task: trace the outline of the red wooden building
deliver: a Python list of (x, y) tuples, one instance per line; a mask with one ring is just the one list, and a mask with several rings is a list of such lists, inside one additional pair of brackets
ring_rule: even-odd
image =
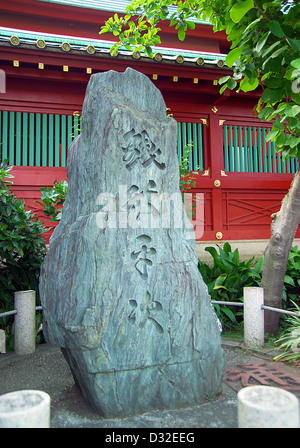
[[(192, 140), (194, 148), (190, 158), (190, 168), (199, 170), (194, 191), (204, 193), (205, 205), (204, 215), (205, 223), (202, 241), (264, 240), (270, 237), (271, 214), (279, 210), (281, 202), (299, 165), (297, 160), (283, 161), (273, 144), (265, 142), (265, 137), (270, 125), (262, 122), (253, 116), (252, 109), (257, 104), (258, 92), (246, 94), (227, 91), (220, 96), (217, 79), (231, 72), (224, 62), (229, 46), (224, 33), (214, 33), (209, 23), (197, 21), (195, 30), (187, 32), (185, 42), (180, 42), (174, 29), (164, 22), (161, 34), (162, 42), (152, 59), (142, 53), (121, 51), (114, 57), (109, 52), (114, 37), (110, 34), (98, 36), (102, 24), (116, 12), (123, 13), (129, 1), (77, 0), (0, 0), (1, 21), (0, 32), (0, 121), (2, 158), (8, 157), (15, 177), (13, 190), (44, 220), (39, 205), (35, 202), (41, 198), (40, 188), (66, 178), (67, 149), (76, 131), (74, 111), (81, 112), (86, 86), (92, 73), (110, 70), (124, 71), (129, 66), (147, 75), (162, 92), (167, 106), (178, 123), (178, 153), (181, 158), (183, 146)], [(299, 228), (296, 236), (300, 237)]]

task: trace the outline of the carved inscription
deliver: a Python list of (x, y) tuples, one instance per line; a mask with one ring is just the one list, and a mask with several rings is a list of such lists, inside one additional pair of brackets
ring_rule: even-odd
[(163, 309), (161, 303), (152, 299), (150, 294), (147, 290), (147, 293), (143, 300), (139, 303), (133, 299), (129, 300), (129, 305), (131, 309), (130, 313), (128, 316), (129, 321), (132, 325), (137, 324), (139, 328), (143, 328), (148, 320), (154, 325), (156, 330), (160, 333), (164, 331), (158, 320), (159, 315)]
[(148, 235), (142, 235), (136, 238), (140, 248), (131, 252), (131, 259), (135, 261), (135, 267), (139, 273), (143, 280), (148, 278), (148, 274), (147, 270), (148, 266), (152, 266), (153, 263), (151, 259), (156, 253), (156, 248), (150, 247), (151, 239)]
[(140, 217), (140, 213), (144, 214), (153, 212), (158, 214), (158, 211), (152, 203), (153, 198), (152, 195), (154, 194), (158, 194), (158, 191), (156, 189), (156, 184), (153, 180), (149, 180), (145, 188), (140, 188), (133, 184), (127, 191), (128, 199), (126, 203), (123, 207), (127, 205), (127, 209), (130, 213), (130, 211), (135, 211), (137, 221)]
[(161, 155), (161, 151), (151, 140), (147, 132), (144, 129), (141, 133), (137, 133), (134, 129), (132, 129), (125, 133), (123, 137), (122, 147), (123, 153), (123, 160), (126, 164), (126, 168), (131, 171), (138, 162), (144, 167), (149, 167), (153, 162), (158, 169), (165, 170), (165, 163), (161, 163), (157, 158)]
[(119, 220), (119, 228), (126, 228), (128, 225), (133, 228), (148, 226), (148, 213), (156, 217), (159, 215), (158, 209), (153, 205), (154, 197), (158, 195), (156, 183), (150, 179), (144, 186), (140, 187), (133, 185), (128, 188), (124, 185), (119, 185), (119, 192), (115, 195), (108, 193), (103, 193), (98, 196), (96, 204), (99, 205), (99, 210), (97, 214), (97, 223), (100, 228), (104, 228), (108, 227), (115, 228), (117, 227), (117, 215)]

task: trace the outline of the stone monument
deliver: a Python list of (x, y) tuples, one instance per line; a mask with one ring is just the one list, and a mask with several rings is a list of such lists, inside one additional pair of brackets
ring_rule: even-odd
[(158, 409), (172, 409), (200, 404), (210, 395), (219, 393), (225, 368), (225, 359), (221, 344), (220, 329), (206, 287), (198, 270), (195, 240), (185, 237), (190, 227), (181, 225), (181, 217), (186, 225), (185, 212), (180, 210), (182, 202), (180, 198), (176, 121), (166, 115), (166, 107), (161, 93), (145, 75), (129, 68), (123, 73), (111, 71), (91, 76), (87, 89), (83, 108), (81, 133), (71, 144), (68, 154), (68, 191), (61, 220), (51, 237), (49, 250), (42, 267), (40, 282), (40, 292), (44, 316), (43, 326), (46, 340), (60, 347), (85, 398), (98, 413), (106, 418), (128, 416)]

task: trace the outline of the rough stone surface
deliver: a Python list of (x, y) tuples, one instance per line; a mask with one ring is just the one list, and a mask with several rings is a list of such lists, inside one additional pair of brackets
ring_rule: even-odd
[[(195, 240), (185, 238), (186, 230), (173, 224), (165, 228), (145, 225), (149, 213), (161, 217), (164, 202), (157, 200), (162, 193), (166, 195), (179, 194), (176, 123), (174, 119), (166, 116), (166, 107), (161, 94), (147, 77), (129, 68), (124, 73), (110, 71), (92, 76), (87, 89), (83, 110), (82, 131), (70, 147), (68, 155), (68, 192), (61, 221), (54, 231), (41, 273), (40, 292), (44, 313), (44, 332), (48, 341), (61, 348), (69, 364), (75, 379), (87, 401), (104, 417), (128, 416), (159, 409), (174, 409), (202, 403), (206, 398), (219, 392), (225, 368), (225, 361), (218, 324), (207, 290), (198, 270)], [(98, 195), (108, 193), (118, 198), (115, 214), (109, 215)], [(120, 185), (125, 186), (128, 202), (121, 200)], [(115, 219), (117, 227), (100, 225)], [(146, 196), (146, 209), (140, 206)], [(124, 219), (130, 221), (131, 225), (124, 225)], [(175, 215), (177, 210), (172, 209), (171, 216)]]

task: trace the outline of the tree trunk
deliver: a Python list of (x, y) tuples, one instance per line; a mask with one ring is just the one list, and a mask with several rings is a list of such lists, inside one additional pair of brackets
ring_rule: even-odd
[[(262, 282), (261, 286), (265, 289), (265, 305), (280, 308), (282, 307), (282, 297), (284, 281), (288, 259), (296, 232), (300, 221), (300, 170), (298, 170), (294, 177), (289, 191), (282, 201), (281, 208), (276, 214), (272, 215), (271, 238), (265, 250), (265, 258), (262, 273)], [(276, 336), (278, 332), (280, 314), (272, 311), (265, 311), (265, 333), (271, 336)]]

